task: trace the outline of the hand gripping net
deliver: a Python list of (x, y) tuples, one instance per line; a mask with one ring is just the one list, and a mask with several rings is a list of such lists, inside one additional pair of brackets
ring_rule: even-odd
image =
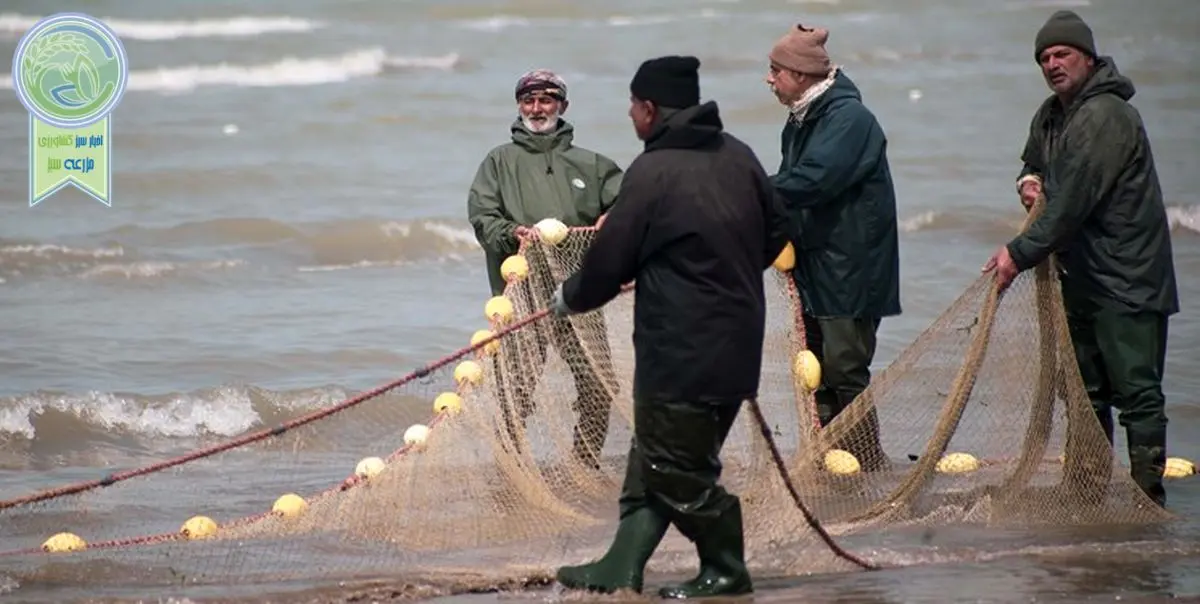
[[(562, 242), (525, 239), (517, 258), (504, 263), (509, 285), (502, 298), (489, 301), (472, 345), (380, 388), (279, 425), (143, 467), (27, 495), (7, 483), (0, 491), (0, 575), (24, 584), (76, 585), (87, 596), (197, 584), (219, 585), (224, 597), (380, 578), (423, 594), (546, 583), (556, 567), (602, 555), (615, 528), (616, 502), (631, 434), (632, 297), (625, 292), (601, 310), (560, 320), (545, 312), (555, 286), (577, 268), (594, 230), (573, 228)], [(829, 427), (817, 428), (812, 397), (792, 365), (805, 344), (795, 290), (782, 272), (768, 277), (768, 325), (760, 400), (741, 414), (723, 452), (724, 484), (743, 499), (748, 563), (756, 576), (838, 571), (898, 562), (880, 554), (842, 552), (826, 533), (849, 543), (889, 528), (970, 523), (1015, 527), (1157, 522), (1170, 517), (1141, 494), (1125, 471), (1114, 469), (1114, 454), (1085, 396), (1071, 350), (1055, 273), (1048, 262), (1020, 277), (999, 297), (988, 273), (974, 282)], [(696, 565), (693, 547), (672, 529), (647, 571), (689, 574)], [(876, 433), (891, 465), (882, 469), (834, 451), (860, 451)], [(303, 505), (274, 513), (271, 507), (286, 493)]]

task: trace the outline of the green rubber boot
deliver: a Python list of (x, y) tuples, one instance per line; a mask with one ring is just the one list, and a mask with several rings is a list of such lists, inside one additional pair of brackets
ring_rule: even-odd
[(686, 599), (749, 594), (753, 592), (752, 581), (744, 560), (744, 537), (740, 501), (735, 500), (734, 504), (724, 512), (717, 522), (695, 543), (700, 561), (700, 571), (696, 577), (682, 584), (660, 589), (659, 594), (663, 598)]
[(607, 594), (623, 589), (629, 589), (641, 594), (643, 583), (645, 566), (668, 529), (669, 521), (649, 506), (643, 506), (622, 518), (613, 541), (605, 555), (597, 561), (582, 565), (561, 567), (556, 574), (556, 580), (566, 588), (593, 591)]

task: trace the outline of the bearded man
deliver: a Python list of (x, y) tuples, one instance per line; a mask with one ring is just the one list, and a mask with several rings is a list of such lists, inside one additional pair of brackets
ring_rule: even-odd
[[(538, 69), (520, 76), (514, 90), (518, 118), (510, 125), (511, 140), (490, 150), (480, 164), (468, 193), (468, 219), (484, 252), (492, 295), (505, 293), (506, 283), (499, 267), (507, 257), (519, 251), (519, 237), (537, 237), (532, 225), (546, 218), (556, 218), (570, 227), (597, 226), (616, 201), (623, 173), (614, 161), (601, 154), (574, 144), (574, 126), (562, 118), (569, 105), (565, 80), (547, 69)], [(528, 331), (534, 335), (531, 344), (522, 332), (502, 339), (501, 351), (494, 361), (505, 427), (514, 443), (519, 442), (518, 431), (535, 409), (531, 398), (545, 364), (548, 342), (552, 339), (574, 377), (577, 397), (572, 406), (580, 418), (575, 428), (573, 453), (578, 460), (592, 467), (599, 467), (599, 453), (607, 436), (612, 399), (618, 388), (602, 314), (598, 313), (576, 324), (564, 318), (554, 318), (546, 328), (540, 324)], [(536, 245), (524, 251), (530, 268), (528, 283), (521, 285), (529, 308), (545, 308), (556, 286), (546, 253)], [(573, 267), (580, 258), (560, 257), (556, 258)], [(570, 255), (570, 248), (555, 251)]]

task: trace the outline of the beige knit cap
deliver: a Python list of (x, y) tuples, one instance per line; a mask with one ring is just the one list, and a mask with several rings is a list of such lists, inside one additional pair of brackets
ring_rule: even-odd
[(819, 28), (806, 28), (801, 24), (797, 24), (776, 42), (769, 55), (769, 59), (777, 65), (800, 73), (819, 76), (827, 75), (832, 66), (830, 58), (824, 46), (829, 36), (828, 30)]

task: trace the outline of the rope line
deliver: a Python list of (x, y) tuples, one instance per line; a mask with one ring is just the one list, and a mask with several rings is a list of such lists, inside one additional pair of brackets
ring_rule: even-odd
[(771, 433), (769, 425), (762, 411), (757, 399), (750, 399), (751, 409), (762, 434), (769, 448), (779, 474), (793, 501), (804, 517), (809, 527), (817, 533), (828, 548), (836, 555), (866, 570), (878, 570), (882, 567), (859, 557), (845, 550), (832, 538), (803, 502), (786, 469), (786, 465)]
[(0, 502), (0, 510), (43, 501), (105, 487), (137, 477), (154, 473), (283, 434), (288, 431), (336, 414), (421, 378), (477, 350), (506, 335), (544, 318), (550, 313), (550, 309), (543, 309), (511, 324), (476, 343), (415, 370), (398, 379), (345, 400), (335, 405), (314, 411), (272, 427), (238, 437), (170, 459), (131, 470), (109, 474), (100, 479), (75, 483)]

